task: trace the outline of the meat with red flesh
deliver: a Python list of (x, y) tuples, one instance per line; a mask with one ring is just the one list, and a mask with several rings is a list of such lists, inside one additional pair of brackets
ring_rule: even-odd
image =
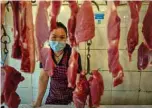
[(0, 2), (1, 8), (1, 25), (4, 24), (5, 11), (5, 2)]
[(102, 96), (104, 91), (104, 87), (103, 78), (100, 72), (97, 71), (99, 70), (94, 70), (92, 71), (92, 75), (89, 79), (90, 91), (89, 103), (89, 107), (99, 107), (100, 105), (101, 96)]
[(150, 66), (152, 66), (152, 50), (150, 50)]
[(12, 52), (11, 57), (17, 59), (21, 59), (22, 55), (21, 50), (20, 40), (21, 34), (21, 26), (20, 28), (21, 23), (21, 19), (20, 16), (21, 18), (20, 13), (20, 5), (19, 1), (10, 1), (13, 13), (13, 26), (14, 24), (13, 28), (14, 32), (13, 30), (14, 34), (13, 38), (14, 36), (14, 41), (12, 47)]
[(56, 24), (57, 18), (60, 12), (61, 2), (62, 1), (57, 1), (53, 0), (51, 3), (51, 20), (50, 29), (51, 31), (57, 27)]
[(2, 99), (1, 103), (4, 103), (4, 101), (6, 105), (10, 108), (17, 108), (21, 100), (20, 99), (20, 98), (16, 92), (16, 90), (18, 86), (19, 83), (24, 80), (24, 77), (22, 76), (20, 72), (19, 72), (15, 69), (13, 67), (9, 66), (5, 65), (7, 66), (3, 66), (2, 68), (4, 71), (5, 72), (4, 85), (3, 91), (1, 95), (1, 99)]
[(138, 11), (140, 11), (142, 4), (142, 2), (140, 1), (136, 1), (136, 6), (137, 4)]
[(83, 72), (85, 71), (83, 71), (80, 75), (80, 77), (75, 89), (73, 93), (73, 101), (76, 108), (84, 108), (86, 103), (87, 97), (87, 96), (89, 93), (89, 82), (88, 82), (86, 77)]
[(68, 86), (69, 87), (74, 88), (76, 84), (76, 80), (78, 71), (78, 58), (79, 54), (78, 53), (75, 49), (76, 48), (72, 48), (72, 52), (70, 56), (70, 58), (68, 64), (69, 66), (67, 70)]
[(87, 1), (84, 1), (79, 10), (77, 14), (76, 21), (76, 26), (75, 33), (76, 43), (79, 44), (81, 42), (91, 40), (95, 35), (95, 28), (94, 15), (92, 7), (91, 1), (85, 0)]
[(75, 32), (76, 24), (76, 16), (79, 9), (79, 7), (77, 3), (75, 2), (77, 1), (69, 1), (69, 6), (71, 10), (71, 15), (69, 20), (68, 21), (68, 33), (70, 44), (72, 47), (75, 46), (76, 46)]
[(50, 48), (42, 48), (40, 53), (42, 54), (42, 62), (41, 60), (43, 68), (46, 73), (48, 73), (49, 76), (53, 76), (53, 73), (54, 69), (56, 66), (53, 60), (52, 55), (52, 50), (51, 52)]
[(138, 62), (137, 62), (138, 64), (138, 68), (139, 70), (143, 70), (147, 67), (150, 60), (150, 55), (149, 57), (150, 51), (146, 45), (147, 44), (145, 44), (142, 42), (138, 49)]
[(36, 43), (37, 47), (37, 52), (38, 60), (42, 61), (41, 60), (41, 56), (40, 51), (44, 44), (48, 39), (49, 37), (49, 33), (48, 20), (48, 16), (47, 9), (49, 5), (49, 2), (43, 1), (39, 1), (38, 9), (37, 10), (36, 21), (35, 26), (36, 24), (36, 35), (37, 45)]
[(141, 1), (130, 1), (128, 2), (129, 4), (131, 15), (131, 20), (132, 18), (131, 23), (131, 25), (128, 33), (127, 42), (128, 49), (129, 61), (131, 61), (131, 56), (133, 52), (135, 49), (135, 48), (138, 44), (139, 35), (138, 30), (139, 17), (139, 13), (141, 5)]
[(121, 1), (114, 1), (115, 6), (119, 6), (120, 2)]
[(9, 99), (8, 103), (8, 107), (15, 108), (17, 108), (21, 101), (20, 97), (19, 96), (16, 92), (12, 92)]
[(152, 20), (151, 22), (152, 18), (152, 1), (150, 1), (149, 4), (149, 6), (143, 21), (143, 26), (142, 31), (145, 41), (149, 48), (150, 49), (152, 49)]
[(114, 9), (113, 7), (109, 7), (111, 8), (108, 24), (108, 34), (107, 32), (108, 36), (109, 47), (108, 50), (108, 63), (109, 71), (112, 72), (112, 75), (114, 79), (113, 86), (116, 86), (122, 83), (123, 82), (124, 72), (123, 74), (123, 69), (119, 61), (119, 53), (118, 48), (119, 48), (120, 32), (120, 19), (117, 13), (116, 7), (115, 7), (113, 3), (111, 6), (114, 6)]
[[(1, 82), (1, 94), (2, 96), (2, 93), (4, 89), (4, 84), (6, 73), (5, 75), (5, 70), (3, 69), (1, 69), (1, 78), (0, 76)], [(1, 97), (1, 105), (4, 101), (4, 96), (3, 98)]]
[(34, 33), (33, 17), (32, 14), (32, 3), (29, 1), (20, 1), (21, 9), (22, 16), (21, 17), (21, 38), (20, 36), (21, 48), (22, 55), (21, 62), (21, 71), (31, 73), (33, 73), (35, 68), (35, 50)]

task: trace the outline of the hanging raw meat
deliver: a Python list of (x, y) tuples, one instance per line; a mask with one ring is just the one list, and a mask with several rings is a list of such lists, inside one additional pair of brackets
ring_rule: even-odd
[(74, 88), (76, 83), (76, 81), (78, 70), (78, 58), (79, 54), (78, 53), (75, 49), (76, 48), (72, 48), (72, 52), (70, 56), (70, 58), (68, 64), (69, 66), (67, 70), (68, 86), (69, 87)]
[(142, 4), (142, 2), (140, 1), (136, 1), (136, 6), (137, 4), (138, 11), (140, 11)]
[(0, 76), (1, 82), (1, 94), (3, 91), (4, 87), (5, 75), (6, 77), (5, 70), (3, 69), (1, 69), (1, 78)]
[(81, 72), (79, 80), (73, 93), (73, 101), (76, 108), (84, 108), (86, 103), (87, 97), (87, 96), (89, 93), (89, 82), (88, 82), (84, 72), (85, 71)]
[(98, 107), (100, 106), (101, 95), (102, 96), (104, 91), (104, 87), (103, 78), (100, 72), (97, 71), (99, 70), (93, 70), (92, 73), (92, 75), (89, 79), (90, 88), (89, 103), (89, 107), (95, 107), (93, 108)]
[(32, 13), (32, 3), (29, 1), (20, 1), (21, 15), (22, 15), (21, 18), (21, 34), (20, 39), (21, 51), (22, 55), (21, 60), (21, 71), (31, 73), (33, 73), (35, 68), (35, 49), (34, 32), (33, 18)]
[(147, 45), (142, 42), (138, 49), (138, 69), (140, 70), (144, 70), (148, 65), (150, 61), (150, 51), (148, 47), (146, 46)]
[(145, 41), (149, 48), (150, 49), (152, 49), (152, 20), (151, 22), (152, 16), (152, 1), (150, 1), (149, 4), (149, 6), (146, 14), (143, 21), (143, 25), (142, 32), (144, 36)]
[[(2, 24), (4, 24), (5, 11), (5, 3), (0, 1), (1, 9), (1, 21), (0, 25), (2, 28)], [(0, 39), (2, 35), (2, 30), (1, 32), (1, 34)]]
[(120, 19), (117, 13), (117, 11), (115, 5), (111, 2), (112, 4), (110, 6), (110, 14), (108, 24), (108, 34), (107, 32), (109, 45), (108, 52), (108, 63), (109, 71), (112, 72), (112, 75), (114, 79), (113, 86), (116, 86), (122, 83), (123, 82), (124, 72), (123, 74), (123, 69), (119, 61), (119, 53), (118, 48), (119, 48), (120, 32)]
[(46, 73), (48, 73), (49, 76), (53, 76), (54, 69), (56, 66), (52, 58), (52, 50), (51, 52), (50, 48), (42, 48), (40, 53), (41, 53), (42, 58), (42, 62), (41, 60), (43, 68)]
[(76, 21), (76, 26), (75, 33), (76, 43), (79, 44), (81, 42), (91, 40), (95, 35), (95, 28), (94, 15), (92, 7), (91, 1), (87, 0), (85, 1), (84, 1), (79, 10), (77, 14)]
[(114, 1), (115, 6), (119, 6), (120, 2), (121, 1)]
[(138, 44), (138, 38), (139, 40), (138, 36), (139, 37), (138, 29), (139, 17), (139, 13), (141, 5), (141, 1), (130, 1), (128, 2), (129, 4), (131, 15), (131, 20), (132, 18), (131, 23), (131, 25), (128, 33), (127, 42), (128, 49), (129, 61), (131, 61), (131, 56), (135, 48)]
[(76, 22), (76, 16), (78, 12), (79, 7), (77, 3), (75, 2), (77, 1), (71, 1), (69, 0), (69, 6), (71, 10), (71, 15), (69, 20), (68, 21), (68, 33), (70, 44), (71, 46), (75, 46), (76, 44), (75, 34)]
[(20, 40), (21, 34), (21, 20), (20, 16), (21, 18), (20, 11), (20, 5), (19, 1), (10, 1), (13, 13), (13, 27), (14, 37), (13, 35), (14, 41), (12, 47), (12, 55), (11, 53), (12, 58), (19, 59), (21, 59), (22, 55), (21, 51), (21, 47), (20, 42), (21, 44)]
[(1, 9), (1, 24), (4, 24), (5, 10), (5, 2), (0, 1)]
[(60, 12), (61, 2), (62, 1), (57, 1), (53, 0), (51, 3), (51, 18), (50, 29), (51, 31), (57, 27), (56, 25), (57, 19), (58, 16)]
[(1, 104), (4, 103), (10, 108), (17, 108), (20, 103), (21, 100), (19, 96), (16, 92), (16, 90), (18, 86), (19, 83), (24, 80), (24, 78), (21, 74), (21, 73), (17, 71), (17, 70), (12, 67), (8, 66), (3, 66), (2, 69), (5, 76), (4, 77), (6, 78), (3, 78), (4, 80), (3, 84), (4, 82), (3, 89), (1, 95)]
[(36, 26), (36, 41), (34, 42), (38, 42), (36, 44), (37, 48), (37, 52), (38, 60), (42, 61), (41, 58), (41, 56), (40, 51), (44, 44), (49, 38), (49, 34), (48, 19), (48, 14), (47, 9), (50, 4), (50, 2), (44, 1), (39, 1), (39, 3), (37, 11), (35, 26)]

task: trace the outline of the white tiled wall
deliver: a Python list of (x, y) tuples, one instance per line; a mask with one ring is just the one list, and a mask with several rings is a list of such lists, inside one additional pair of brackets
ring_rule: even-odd
[(142, 90), (139, 94), (139, 102), (138, 103), (142, 105), (143, 103), (145, 105), (152, 104), (152, 95), (151, 91), (148, 91), (142, 92)]
[[(152, 67), (149, 67), (143, 71), (138, 71), (137, 66), (137, 50), (139, 45), (142, 41), (143, 40), (143, 36), (141, 31), (142, 25), (142, 21), (144, 17), (146, 9), (147, 9), (147, 5), (143, 5), (140, 14), (139, 35), (140, 35), (139, 42), (139, 43), (134, 52), (132, 56), (132, 62), (129, 62), (128, 58), (128, 54), (126, 49), (127, 47), (127, 35), (129, 27), (130, 12), (128, 7), (124, 5), (125, 6), (120, 6), (118, 9), (118, 13), (121, 18), (121, 33), (119, 48), (120, 62), (123, 67), (125, 75), (124, 81), (123, 84), (122, 84), (117, 87), (113, 87), (112, 84), (112, 76), (110, 72), (108, 70), (108, 56), (107, 52), (108, 46), (106, 28), (106, 15), (105, 18), (100, 25), (96, 24), (95, 35), (96, 36), (92, 39), (91, 52), (91, 69), (95, 69), (100, 68), (104, 71), (101, 73), (103, 77), (105, 88), (104, 94), (101, 98), (101, 104), (152, 104)], [(39, 66), (39, 62), (36, 62), (36, 67), (34, 73), (35, 74), (26, 74), (22, 72), (23, 76), (25, 77), (25, 81), (22, 82), (19, 86), (17, 90), (17, 91), (21, 97), (22, 101), (22, 103), (31, 103), (31, 102), (36, 100), (36, 98), (38, 91), (38, 80), (40, 72)], [(11, 48), (13, 41), (11, 30), (13, 24), (11, 9), (10, 12), (7, 12), (5, 26), (6, 24), (7, 31), (11, 38), (12, 43), (10, 44), (9, 45), (9, 57), (7, 63), (12, 66), (13, 66), (18, 70), (20, 70), (20, 62), (19, 60), (15, 60), (11, 58)], [(70, 15), (70, 11), (68, 6), (64, 5), (62, 8), (61, 13), (59, 16), (58, 21), (60, 21), (67, 25), (67, 22)], [(87, 49), (86, 43), (80, 43), (79, 47), (79, 51), (81, 55), (83, 69), (86, 69), (86, 58), (87, 52), (86, 47)], [(106, 5), (101, 5), (99, 9), (106, 13)], [(33, 14), (34, 20), (35, 22), (36, 10), (37, 6), (33, 6)], [(43, 102), (44, 103), (49, 91), (49, 83), (48, 86)], [(97, 10), (94, 6), (94, 12), (97, 12)]]
[(134, 105), (138, 103), (138, 92), (136, 91), (112, 91), (112, 104), (117, 104), (122, 105), (123, 104), (127, 105), (128, 104), (133, 105), (134, 103)]
[(117, 91), (121, 90), (122, 91), (137, 91), (139, 88), (140, 76), (140, 72), (124, 72), (125, 74), (125, 76), (123, 84), (120, 85), (116, 87), (112, 87), (112, 90)]

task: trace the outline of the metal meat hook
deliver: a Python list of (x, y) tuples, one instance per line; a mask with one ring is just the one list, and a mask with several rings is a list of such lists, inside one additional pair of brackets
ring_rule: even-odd
[(36, 0), (31, 0), (31, 3), (36, 3)]
[(94, 6), (96, 6), (98, 11), (100, 11), (99, 5), (94, 1), (90, 1), (94, 4), (96, 5)]

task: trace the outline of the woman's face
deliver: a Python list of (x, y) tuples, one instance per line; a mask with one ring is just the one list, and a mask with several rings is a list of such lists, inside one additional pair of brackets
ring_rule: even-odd
[(49, 40), (53, 41), (66, 42), (67, 38), (65, 30), (62, 28), (56, 28), (58, 29), (54, 29), (51, 33), (49, 39)]

